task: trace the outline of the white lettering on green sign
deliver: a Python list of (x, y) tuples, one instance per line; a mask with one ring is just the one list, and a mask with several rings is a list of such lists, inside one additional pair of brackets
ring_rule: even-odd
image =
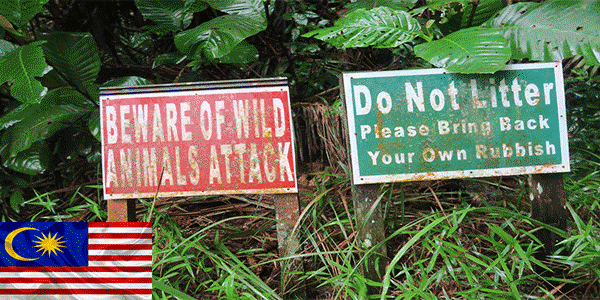
[(457, 74), (438, 69), (343, 74), (344, 89), (349, 126), (351, 155), (355, 184), (365, 183), (477, 176), (507, 175), (548, 172), (565, 172), (569, 170), (562, 71), (560, 63), (543, 63), (510, 66), (494, 74)]

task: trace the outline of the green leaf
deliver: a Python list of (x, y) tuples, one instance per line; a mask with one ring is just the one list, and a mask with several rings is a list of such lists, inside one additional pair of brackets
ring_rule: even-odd
[(10, 128), (9, 128), (5, 134), (10, 135), (12, 139), (10, 144), (9, 151), (10, 157), (14, 157), (21, 152), (29, 148), (33, 143), (47, 138), (53, 135), (58, 131), (69, 126), (86, 114), (96, 108), (79, 92), (69, 89), (56, 89), (49, 92), (42, 100), (39, 104), (32, 104), (23, 111), (27, 116)]
[(256, 21), (263, 23), (264, 27), (263, 30), (266, 29), (266, 17), (265, 8), (263, 0), (212, 0), (207, 3), (213, 8), (229, 14), (250, 18)]
[(34, 104), (25, 103), (11, 110), (5, 114), (0, 118), (0, 130), (6, 129), (15, 124), (21, 121), (28, 116), (29, 112), (27, 109), (32, 105), (38, 105)]
[(46, 4), (48, 0), (2, 0), (0, 3), (0, 15), (3, 16), (17, 27), (21, 27), (26, 24), (37, 14), (42, 10), (44, 4)]
[(49, 89), (53, 89), (61, 87), (65, 87), (69, 86), (69, 84), (59, 73), (56, 69), (52, 68), (49, 72), (38, 78), (42, 85), (48, 88)]
[(63, 75), (69, 83), (75, 86), (82, 91), (87, 91), (87, 87), (95, 81), (100, 70), (101, 64), (99, 53), (94, 39), (90, 33), (45, 32), (40, 33), (40, 38), (47, 41), (43, 46), (44, 52), (48, 61), (59, 73)]
[(14, 30), (14, 28), (10, 22), (5, 18), (1, 15), (0, 16), (0, 27), (7, 30)]
[(193, 12), (202, 11), (208, 7), (200, 1), (193, 1), (173, 0), (169, 1), (159, 0), (143, 0), (136, 2), (138, 8), (144, 17), (153, 21), (162, 26), (169, 26), (174, 31), (178, 31), (189, 26), (193, 18)]
[(47, 88), (43, 87), (39, 81), (34, 78), (36, 76), (42, 76), (47, 69), (47, 65), (42, 50), (39, 46), (42, 42), (38, 41), (15, 49), (0, 59), (0, 85), (8, 81), (12, 84), (10, 91), (11, 95), (16, 99), (22, 102), (29, 103), (34, 103), (39, 101), (47, 91)]
[(180, 63), (187, 59), (187, 56), (183, 55), (182, 54), (178, 52), (173, 52), (175, 53), (166, 53), (159, 55), (155, 58), (154, 57), (152, 68), (156, 68), (165, 64), (170, 64), (175, 65)]
[(10, 199), (10, 204), (13, 210), (17, 212), (18, 213), (20, 209), (20, 206), (22, 206), (24, 202), (24, 198), (20, 190), (17, 189), (11, 196)]
[(94, 110), (96, 111), (93, 111), (88, 121), (88, 127), (90, 131), (90, 132), (97, 140), (101, 142), (100, 121), (100, 114), (99, 110)]
[(119, 87), (136, 86), (149, 85), (154, 84), (149, 80), (141, 77), (135, 76), (127, 76), (125, 77), (115, 78), (108, 81), (102, 84), (102, 87)]
[(235, 15), (226, 15), (215, 18), (192, 29), (184, 31), (176, 35), (175, 40), (175, 44), (180, 51), (189, 57), (198, 57), (212, 60), (222, 57), (232, 51), (242, 40), (259, 32), (265, 29), (265, 23), (251, 18)]
[(50, 161), (50, 148), (46, 141), (40, 141), (31, 145), (31, 147), (15, 156), (11, 157), (7, 154), (8, 150), (4, 151), (4, 149), (8, 149), (8, 145), (0, 145), (0, 152), (2, 155), (3, 160), (2, 162), (3, 166), (24, 174), (31, 175), (35, 175), (43, 172), (48, 169)]
[(188, 295), (178, 289), (173, 288), (172, 286), (162, 282), (159, 277), (153, 277), (153, 288), (157, 289), (173, 296), (177, 298), (177, 299), (186, 300), (195, 300), (195, 298)]
[(559, 61), (577, 55), (583, 56), (589, 65), (600, 65), (600, 2), (593, 0), (571, 1), (561, 1), (556, 0), (540, 3), (519, 3), (509, 6), (502, 10), (496, 18), (487, 22), (482, 26), (499, 28), (510, 42), (513, 58), (517, 59), (524, 58), (539, 61)]
[(412, 40), (421, 33), (421, 27), (418, 21), (403, 11), (396, 11), (386, 7), (378, 7), (368, 11), (359, 9), (336, 21), (333, 27), (326, 28), (312, 31), (303, 35), (303, 37), (309, 37), (313, 36), (318, 39), (328, 42), (335, 46), (340, 48), (373, 46), (377, 48), (384, 48), (395, 47)]
[(416, 4), (417, 0), (360, 0), (348, 3), (344, 7), (348, 9), (347, 13), (360, 9), (369, 10), (381, 6), (385, 6), (395, 10), (405, 10), (412, 7)]
[(88, 132), (83, 130), (78, 126), (72, 126), (61, 131), (61, 132), (57, 137), (57, 143), (55, 154), (65, 160), (74, 159), (80, 157), (86, 157), (92, 153), (94, 146), (100, 143)]
[(12, 52), (17, 49), (18, 49), (18, 46), (10, 42), (4, 40), (0, 40), (0, 58)]
[(419, 45), (415, 47), (415, 54), (427, 60), (435, 66), (445, 68), (451, 71), (465, 73), (492, 73), (502, 68), (510, 57), (510, 50), (501, 30), (490, 28), (483, 28), (475, 27), (455, 32), (439, 40), (434, 41)]
[(198, 0), (185, 0), (184, 3), (185, 1), (184, 7), (185, 5), (185, 11), (189, 13), (194, 13), (203, 11), (208, 8), (208, 6), (206, 2)]
[(459, 5), (463, 8), (470, 4), (474, 0), (428, 0), (426, 5), (419, 6), (419, 7), (414, 9), (409, 12), (413, 15), (418, 15), (423, 13), (428, 10), (435, 12), (439, 12), (443, 15), (451, 14), (458, 12), (455, 5)]
[(220, 63), (251, 63), (257, 60), (259, 56), (258, 49), (257, 51), (256, 47), (250, 44), (244, 40), (242, 41), (233, 49), (226, 55), (222, 57), (215, 60), (215, 62)]
[[(501, 0), (479, 0), (475, 13), (471, 22), (471, 26), (478, 26), (489, 20), (493, 16), (504, 8), (504, 5)], [(464, 28), (468, 27), (470, 16), (472, 12), (473, 6), (472, 2), (464, 8), (464, 14), (462, 20), (462, 27)]]

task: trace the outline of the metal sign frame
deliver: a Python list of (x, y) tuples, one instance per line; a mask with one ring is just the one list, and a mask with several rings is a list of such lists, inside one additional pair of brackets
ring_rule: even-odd
[[(511, 65), (504, 67), (501, 71), (512, 71), (546, 69), (550, 68), (554, 70), (554, 82), (556, 90), (556, 109), (558, 113), (558, 129), (560, 136), (560, 145), (555, 146), (561, 150), (560, 163), (548, 165), (533, 165), (478, 169), (467, 168), (455, 170), (438, 171), (432, 170), (403, 173), (372, 175), (361, 174), (361, 167), (359, 163), (359, 150), (356, 142), (362, 133), (357, 128), (357, 123), (355, 114), (356, 110), (352, 80), (356, 79), (373, 78), (373, 81), (385, 77), (395, 77), (393, 83), (404, 87), (406, 77), (417, 75), (438, 75), (444, 77), (453, 76), (458, 73), (450, 72), (444, 69), (430, 69), (372, 72), (355, 72), (342, 74), (341, 79), (343, 86), (343, 95), (348, 125), (348, 135), (354, 184), (363, 184), (442, 179), (468, 177), (487, 177), (505, 175), (566, 172), (570, 171), (567, 134), (566, 115), (563, 77), (562, 76), (562, 66), (560, 62), (553, 63), (538, 63)], [(390, 102), (398, 101), (398, 95), (382, 95), (382, 104), (388, 97)], [(376, 107), (375, 98), (379, 98), (376, 92), (372, 96), (372, 107)], [(382, 115), (381, 110), (377, 118), (377, 123), (387, 116)], [(425, 99), (430, 95), (425, 91)], [(387, 85), (390, 86), (392, 81), (388, 80)], [(446, 99), (447, 107), (450, 102)], [(488, 74), (475, 74), (483, 76)], [(538, 95), (542, 92), (538, 91)], [(363, 104), (359, 102), (359, 106)]]

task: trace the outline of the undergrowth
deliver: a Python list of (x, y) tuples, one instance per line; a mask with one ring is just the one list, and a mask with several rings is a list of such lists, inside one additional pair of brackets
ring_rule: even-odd
[[(153, 273), (153, 299), (280, 299), (281, 280), (291, 275), (280, 267), (295, 260), (302, 263), (303, 271), (292, 275), (293, 280), (285, 285), (290, 295), (308, 299), (560, 299), (600, 297), (600, 180), (600, 141), (597, 135), (598, 111), (589, 100), (599, 94), (599, 81), (581, 73), (579, 78), (569, 80), (568, 99), (572, 169), (564, 178), (569, 216), (567, 230), (560, 230), (531, 219), (526, 176), (421, 182), (381, 185), (380, 196), (376, 202), (385, 209), (386, 240), (376, 245), (360, 245), (356, 238), (359, 225), (354, 217), (348, 169), (340, 161), (333, 167), (319, 165), (303, 173), (299, 180), (301, 217), (294, 229), (301, 239), (301, 248), (295, 256), (279, 258), (272, 196), (256, 195), (193, 197), (173, 199), (138, 199), (137, 218), (154, 222)], [(21, 213), (3, 215), (4, 221), (106, 221), (106, 203), (101, 198), (101, 185), (83, 184), (71, 189), (36, 193), (28, 199), (12, 198), (10, 206)], [(557, 251), (546, 258), (538, 256), (542, 245), (536, 236), (541, 229), (551, 230), (560, 237)], [(381, 280), (370, 280), (361, 274), (366, 260), (374, 260), (382, 265)], [(383, 257), (378, 254), (384, 245), (388, 254)]]

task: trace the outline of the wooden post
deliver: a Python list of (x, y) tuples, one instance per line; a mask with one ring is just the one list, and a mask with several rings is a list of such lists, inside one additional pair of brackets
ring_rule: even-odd
[(116, 200), (106, 200), (107, 202), (108, 222), (135, 222), (136, 220), (135, 199), (118, 199)]
[[(566, 199), (566, 194), (564, 188), (563, 173), (550, 173), (548, 174), (535, 174), (529, 176), (529, 194), (532, 202), (531, 206), (532, 218), (560, 229), (566, 229), (567, 212), (565, 207)], [(536, 237), (544, 244), (544, 248), (542, 252), (538, 253), (538, 258), (544, 259), (547, 255), (551, 255), (556, 249), (556, 244), (560, 238), (556, 234), (546, 229), (542, 229), (537, 233)]]
[[(373, 246), (385, 240), (384, 218), (380, 202), (377, 206), (373, 206), (380, 195), (380, 184), (366, 184), (358, 185), (353, 182), (351, 190), (354, 208), (355, 222), (357, 229), (357, 238), (358, 245), (361, 249), (368, 250)], [(365, 259), (363, 266), (359, 269), (366, 278), (377, 282), (381, 281), (387, 262), (387, 251), (384, 245), (369, 257)], [(349, 130), (347, 122), (342, 122), (346, 139), (347, 151), (349, 159), (348, 164), (351, 170), (350, 174), (353, 174), (351, 159), (351, 149), (349, 137)], [(345, 93), (343, 76), (341, 74), (339, 78), (340, 88), (340, 97), (345, 100)], [(344, 119), (348, 120), (348, 110), (344, 100), (343, 102)], [(376, 257), (379, 257), (379, 263), (376, 264)]]
[[(380, 195), (380, 184), (367, 184), (365, 185), (352, 185), (352, 195), (355, 212), (354, 212), (357, 230), (358, 230), (356, 239), (360, 248), (368, 250), (385, 239), (384, 219), (381, 202), (377, 206), (373, 206)], [(387, 251), (384, 245), (366, 259), (361, 270), (364, 276), (368, 279), (375, 281), (381, 281), (383, 273), (387, 262)], [(379, 264), (376, 263), (376, 258), (379, 258)]]
[[(298, 199), (298, 194), (274, 194), (274, 204), (277, 222), (278, 251), (281, 258), (286, 258), (298, 254), (301, 247), (298, 232), (293, 232), (294, 227), (298, 221), (300, 214)], [(284, 261), (280, 264), (281, 268), (281, 295), (286, 299), (305, 299), (305, 291), (302, 286), (298, 286), (299, 282), (297, 279), (299, 273), (303, 273), (304, 270), (301, 258), (294, 258)], [(293, 292), (288, 291), (293, 290)]]

